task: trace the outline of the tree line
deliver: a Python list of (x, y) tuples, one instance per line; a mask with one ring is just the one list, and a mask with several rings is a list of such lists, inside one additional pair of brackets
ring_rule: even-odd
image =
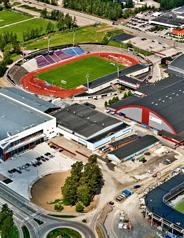
[(110, 0), (87, 0), (63, 0), (64, 7), (88, 13), (88, 14), (92, 14), (103, 17), (113, 20), (116, 20), (122, 16), (122, 6), (119, 2), (115, 2)]
[(161, 10), (167, 10), (181, 6), (183, 6), (184, 4), (184, 0), (160, 0), (157, 2), (160, 2), (160, 6)]
[(99, 193), (103, 184), (103, 178), (101, 170), (98, 165), (97, 163), (97, 159), (96, 155), (92, 155), (89, 159), (88, 163), (85, 164), (85, 165), (81, 162), (76, 162), (76, 163), (72, 165), (71, 174), (71, 176), (67, 178), (64, 185), (61, 190), (62, 190), (63, 200), (63, 204), (68, 205), (72, 205), (72, 206), (76, 205), (76, 211), (81, 212), (83, 211), (84, 207), (89, 205), (95, 195)]
[(17, 39), (17, 35), (14, 33), (10, 32), (7, 32), (0, 34), (0, 49), (3, 53), (3, 58), (1, 62), (0, 60), (0, 77), (3, 76), (7, 68), (7, 65), (12, 63), (14, 61), (11, 58), (12, 54), (19, 54), (21, 51), (19, 43)]
[[(48, 22), (45, 30), (41, 27), (39, 27), (31, 29), (27, 29), (27, 30), (23, 32), (23, 40), (26, 41), (34, 39), (39, 37), (43, 35), (52, 33), (56, 31), (63, 31), (72, 29), (77, 27), (76, 21), (75, 17), (73, 18), (68, 14), (65, 15), (61, 12), (57, 10), (54, 10), (50, 12), (47, 11), (47, 9), (43, 9), (41, 12), (41, 17), (44, 18), (48, 19), (53, 20)], [(54, 22), (55, 21), (57, 22)]]
[(12, 237), (12, 232), (14, 228), (13, 214), (12, 210), (9, 209), (7, 205), (8, 204), (4, 204), (2, 207), (1, 211), (0, 212), (0, 237), (3, 238), (8, 238)]

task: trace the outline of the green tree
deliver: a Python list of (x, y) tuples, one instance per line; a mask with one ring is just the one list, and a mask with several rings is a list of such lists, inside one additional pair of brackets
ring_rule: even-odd
[(46, 30), (47, 34), (54, 32), (54, 28), (55, 28), (54, 24), (52, 22), (48, 22)]
[(84, 207), (81, 202), (77, 202), (76, 207), (76, 211), (79, 212), (83, 212), (84, 208)]

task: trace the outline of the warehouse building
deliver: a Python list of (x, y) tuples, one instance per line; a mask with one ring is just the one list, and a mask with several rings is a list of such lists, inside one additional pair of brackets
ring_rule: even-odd
[(53, 114), (56, 117), (58, 126), (58, 132), (66, 137), (67, 139), (76, 141), (81, 144), (86, 146), (89, 149), (93, 151), (105, 145), (106, 144), (116, 140), (116, 139), (128, 134), (132, 131), (131, 127), (125, 123), (113, 117), (107, 115), (89, 107), (83, 104), (78, 104), (76, 103), (67, 107)]
[(27, 150), (32, 148), (38, 144), (46, 140), (55, 136), (56, 134), (56, 120), (53, 116), (48, 115), (41, 111), (26, 104), (0, 92), (0, 126), (1, 124), (0, 133), (0, 160), (6, 160), (17, 154), (21, 153)]
[(126, 161), (135, 157), (148, 150), (159, 143), (158, 139), (157, 139), (153, 136), (149, 135), (145, 135), (147, 136), (139, 137), (135, 140), (132, 140), (130, 143), (126, 144), (122, 147), (118, 148), (118, 149), (111, 152), (107, 156), (109, 160), (114, 162), (117, 163), (121, 162)]
[(142, 88), (143, 95), (148, 95), (140, 98), (135, 96), (125, 99), (119, 101), (111, 106), (111, 110), (124, 117), (128, 118), (145, 126), (152, 129), (156, 130), (160, 135), (177, 143), (184, 143), (184, 108), (183, 104), (184, 98), (184, 78), (173, 76), (169, 78), (161, 81), (152, 86)]

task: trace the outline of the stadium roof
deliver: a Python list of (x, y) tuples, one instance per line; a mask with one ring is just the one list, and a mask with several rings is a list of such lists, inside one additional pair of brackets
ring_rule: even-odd
[(38, 125), (45, 122), (52, 119), (51, 118), (51, 117), (41, 112), (39, 112), (31, 108), (4, 95), (0, 93), (0, 140), (6, 139), (10, 136), (15, 135), (34, 126)]
[(148, 67), (148, 65), (142, 64), (137, 64), (133, 65), (129, 67), (128, 67), (123, 70), (122, 71), (120, 74), (120, 76), (127, 75), (138, 71), (144, 69)]
[(87, 138), (104, 129), (111, 126), (117, 125), (121, 123), (121, 121), (113, 117), (107, 115), (84, 105), (76, 103), (72, 105), (53, 114), (56, 118), (59, 125), (73, 132), (83, 136)]
[(180, 172), (180, 174), (172, 178), (166, 182), (157, 187), (148, 193), (145, 198), (145, 203), (149, 211), (158, 216), (176, 225), (184, 229), (184, 214), (176, 210), (167, 204), (164, 200), (164, 196), (170, 193), (170, 196), (172, 190), (180, 185), (184, 182), (184, 174)]
[(37, 96), (34, 94), (28, 93), (20, 89), (13, 87), (9, 87), (7, 88), (0, 88), (0, 93), (12, 98), (19, 101), (23, 103), (39, 110), (43, 112), (45, 112), (49, 110), (50, 109), (57, 109), (58, 107), (53, 104), (48, 102), (41, 99)]
[(149, 135), (145, 135), (147, 136), (140, 137), (136, 140), (134, 140), (126, 145), (114, 151), (109, 153), (115, 155), (118, 159), (123, 160), (132, 155), (139, 152), (140, 151), (147, 148), (148, 147), (158, 142), (158, 138), (157, 140), (154, 136)]
[(154, 86), (148, 86), (151, 88), (148, 88), (150, 93), (149, 95), (142, 98), (138, 98), (134, 96), (126, 99), (121, 100), (111, 106), (112, 109), (118, 110), (126, 106), (141, 106), (147, 108), (148, 108), (161, 116), (166, 119), (169, 124), (173, 127), (177, 134), (183, 131), (184, 131), (184, 103), (183, 105), (184, 99), (184, 79), (175, 76), (171, 77), (171, 78), (163, 80), (164, 81), (159, 84), (159, 83)]
[[(89, 88), (92, 89), (104, 84), (105, 83), (109, 82), (119, 77), (117, 77), (117, 72), (113, 72), (115, 73), (112, 73), (108, 75), (106, 75), (90, 82), (89, 83)], [(119, 76), (122, 77), (124, 76), (135, 72), (148, 67), (148, 65), (141, 64), (137, 64), (126, 68), (119, 71)], [(87, 84), (84, 85), (87, 87)]]

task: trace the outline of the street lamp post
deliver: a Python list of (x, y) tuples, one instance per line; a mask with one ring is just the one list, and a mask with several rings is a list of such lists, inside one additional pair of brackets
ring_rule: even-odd
[(73, 31), (73, 47), (75, 44), (75, 28)]
[(48, 34), (48, 54), (50, 50), (50, 36)]
[(116, 63), (111, 63), (112, 65), (116, 67), (117, 71), (117, 76), (119, 79), (120, 73), (119, 65)]
[(89, 94), (89, 73), (87, 73), (86, 76), (87, 86), (88, 92)]

